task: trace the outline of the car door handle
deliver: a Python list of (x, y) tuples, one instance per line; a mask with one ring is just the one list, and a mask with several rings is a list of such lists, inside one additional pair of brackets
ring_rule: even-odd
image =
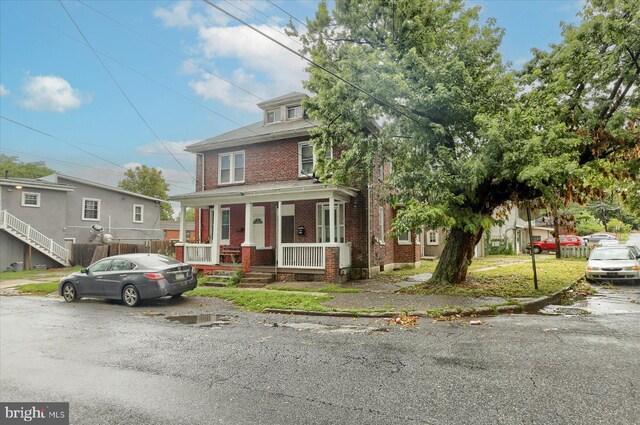
[(94, 278), (97, 280), (102, 279), (103, 279), (103, 276), (98, 276)]
[(125, 274), (121, 274), (120, 277), (123, 278), (127, 277), (129, 275)]

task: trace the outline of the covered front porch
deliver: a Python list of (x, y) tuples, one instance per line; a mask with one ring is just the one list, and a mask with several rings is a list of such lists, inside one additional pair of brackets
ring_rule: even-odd
[[(176, 258), (208, 273), (218, 270), (231, 270), (241, 266), (246, 274), (258, 269), (271, 270), (281, 279), (286, 279), (288, 275), (304, 275), (308, 278), (338, 282), (352, 268), (352, 243), (346, 239), (347, 212), (350, 201), (357, 193), (354, 189), (339, 187), (328, 187), (310, 180), (245, 186), (232, 186), (197, 192), (172, 198), (181, 202), (180, 242), (176, 244)], [(196, 228), (201, 243), (186, 243), (184, 233), (186, 209), (190, 207), (196, 209)]]

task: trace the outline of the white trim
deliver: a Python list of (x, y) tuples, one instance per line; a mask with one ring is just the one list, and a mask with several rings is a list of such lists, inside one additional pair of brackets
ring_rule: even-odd
[(69, 241), (74, 243), (76, 242), (76, 238), (64, 238), (65, 243), (67, 241)]
[[(82, 198), (81, 210), (82, 221), (100, 221), (100, 218), (101, 200), (96, 198), (86, 198)], [(85, 202), (88, 201), (96, 201), (97, 203), (97, 218), (86, 218), (85, 215)]]
[[(143, 223), (144, 221), (144, 205), (140, 204), (133, 204), (133, 219), (132, 217), (133, 223)], [(136, 207), (140, 207), (140, 220), (136, 220)]]
[[(226, 207), (228, 208), (220, 208), (220, 213), (219, 226), (220, 236), (219, 245), (229, 245), (230, 243), (231, 225), (231, 219), (230, 208)], [(229, 238), (227, 239), (223, 239), (222, 227), (223, 225), (223, 216), (225, 211), (227, 211), (229, 215), (229, 221), (228, 225), (229, 229)]]
[[(317, 162), (316, 151), (315, 153), (315, 148), (312, 142), (308, 141), (303, 141), (298, 143), (298, 177), (309, 177), (313, 174), (313, 170)], [(310, 146), (312, 150), (312, 168), (311, 173), (307, 174), (302, 172), (302, 152), (303, 146)], [(333, 149), (330, 149), (328, 159), (333, 158)]]
[[(331, 228), (330, 223), (324, 223), (325, 211), (330, 211), (330, 206), (331, 202), (320, 202), (316, 203), (316, 244), (319, 243), (323, 244), (332, 243), (346, 243), (346, 212), (345, 214), (346, 203), (334, 200), (334, 233), (337, 242), (330, 242), (330, 235), (326, 235), (325, 230), (328, 227), (331, 234)], [(329, 242), (324, 242), (327, 237), (329, 238)], [(331, 222), (331, 213), (329, 216), (329, 222)], [(340, 222), (340, 217), (342, 217), (342, 222)], [(344, 240), (341, 242), (340, 239)]]
[[(28, 192), (24, 191), (22, 192), (21, 201), (21, 207), (39, 208), (40, 206), (41, 194), (37, 192)], [(36, 195), (36, 204), (27, 204), (25, 198), (27, 197), (24, 195)]]
[[(244, 183), (246, 178), (246, 155), (244, 150), (239, 151), (227, 152), (218, 154), (218, 185), (227, 185)], [(236, 155), (240, 155), (241, 153), (243, 157), (243, 179), (236, 181), (235, 178), (235, 161)], [(229, 156), (229, 182), (222, 182), (221, 178), (222, 172), (221, 164), (223, 156)]]
[[(301, 104), (296, 104), (298, 105), (286, 105), (285, 108), (285, 119), (288, 121), (296, 120), (304, 118), (303, 117), (303, 109)], [(297, 110), (295, 109), (299, 109), (299, 115), (297, 115), (293, 117), (289, 117), (289, 111), (292, 110)]]

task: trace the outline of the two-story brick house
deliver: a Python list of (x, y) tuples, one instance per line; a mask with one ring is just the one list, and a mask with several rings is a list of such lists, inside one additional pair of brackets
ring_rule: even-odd
[[(306, 95), (294, 92), (256, 105), (263, 111), (263, 119), (258, 122), (188, 146), (186, 150), (197, 155), (196, 191), (170, 198), (181, 203), (183, 218), (187, 207), (196, 208), (196, 231), (200, 244), (178, 244), (177, 256), (205, 271), (228, 268), (232, 261), (242, 262), (246, 272), (258, 270), (276, 273), (279, 279), (315, 279), (335, 282), (349, 278), (374, 275), (378, 272), (404, 266), (414, 266), (420, 260), (421, 250), (415, 235), (408, 233), (394, 239), (389, 236), (394, 211), (390, 206), (381, 204), (376, 195), (380, 180), (389, 167), (377, 167), (366, 182), (356, 187), (346, 187), (326, 185), (313, 178), (314, 152), (308, 132), (318, 124), (305, 116), (302, 103)], [(367, 131), (378, 131), (373, 123)], [(325, 155), (340, 155), (336, 150)]]

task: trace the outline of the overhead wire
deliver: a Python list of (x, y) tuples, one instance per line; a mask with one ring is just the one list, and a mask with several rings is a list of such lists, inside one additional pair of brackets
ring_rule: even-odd
[(77, 23), (64, 4), (62, 0), (58, 0), (61, 5), (72, 22), (98, 60), (113, 82), (118, 88), (129, 104), (150, 131), (156, 138), (158, 142), (159, 142), (178, 164), (192, 179), (194, 182), (196, 179), (192, 175), (166, 146), (144, 117), (137, 108), (102, 60), (99, 54), (95, 50)]
[(274, 3), (270, 0), (266, 0), (267, 2), (287, 15), (292, 19), (296, 21), (302, 25), (306, 28), (308, 28), (308, 26), (306, 24), (296, 17), (288, 12), (286, 10)]

